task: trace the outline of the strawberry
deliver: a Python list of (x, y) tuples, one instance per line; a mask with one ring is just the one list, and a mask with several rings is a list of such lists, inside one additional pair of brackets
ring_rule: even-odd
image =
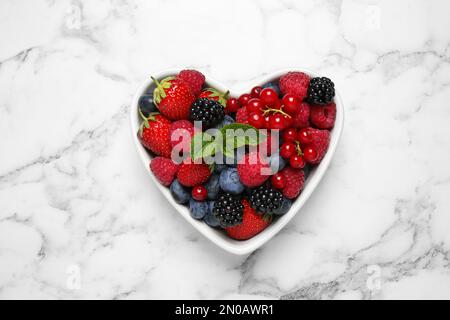
[(241, 108), (237, 110), (236, 115), (236, 122), (239, 123), (248, 124), (248, 115), (247, 108), (245, 107), (241, 107)]
[(160, 155), (167, 158), (171, 157), (171, 151), (170, 136), (169, 131), (171, 122), (167, 118), (162, 115), (158, 113), (150, 113), (148, 117), (145, 117), (141, 112), (141, 117), (143, 118), (143, 122), (138, 133), (138, 137), (143, 145), (157, 155)]
[(241, 224), (231, 227), (225, 229), (228, 235), (232, 238), (239, 240), (244, 240), (252, 238), (266, 228), (271, 222), (271, 216), (266, 216), (259, 214), (252, 208), (250, 206), (247, 200), (242, 200), (243, 206), (244, 204), (243, 220)]
[(260, 156), (259, 152), (254, 151), (245, 155), (239, 162), (237, 166), (238, 173), (241, 181), (245, 186), (250, 187), (255, 187), (260, 185), (264, 183), (270, 176), (270, 166), (268, 161), (263, 161)]
[(169, 186), (173, 181), (178, 170), (179, 165), (176, 164), (170, 159), (162, 157), (156, 157), (150, 161), (150, 168), (153, 173), (160, 183), (165, 186)]
[(226, 107), (229, 91), (223, 93), (213, 88), (205, 88), (200, 94), (198, 98), (206, 98), (218, 101), (223, 107)]
[(330, 132), (327, 130), (323, 130), (311, 128), (307, 128), (308, 132), (312, 139), (312, 142), (309, 143), (304, 146), (302, 144), (302, 148), (306, 147), (310, 147), (314, 149), (317, 154), (317, 158), (313, 161), (309, 163), (313, 164), (319, 164), (325, 155), (327, 151), (329, 145), (330, 139)]
[(177, 76), (177, 78), (185, 81), (190, 87), (195, 96), (199, 95), (203, 86), (205, 82), (205, 76), (201, 73), (195, 70), (182, 70)]
[(187, 163), (183, 162), (180, 166), (177, 175), (178, 180), (183, 186), (188, 187), (193, 187), (199, 185), (201, 185), (207, 181), (211, 175), (210, 167), (206, 164)]
[(286, 183), (285, 187), (281, 190), (284, 196), (289, 199), (292, 199), (297, 197), (303, 189), (305, 178), (304, 172), (300, 169), (295, 169), (291, 167), (287, 166), (281, 172), (286, 179)]
[(152, 77), (152, 78), (156, 85), (154, 92), (154, 101), (160, 112), (168, 118), (172, 120), (187, 119), (189, 115), (190, 108), (195, 99), (195, 97), (189, 85), (183, 80), (172, 77), (165, 78), (160, 82)]
[(334, 102), (332, 102), (325, 105), (312, 105), (310, 112), (310, 119), (313, 125), (320, 129), (331, 129), (334, 125), (336, 117), (336, 106)]
[(182, 140), (183, 141), (183, 149), (187, 151), (190, 151), (185, 149), (184, 148), (187, 147), (190, 143), (190, 139), (185, 135), (188, 134), (191, 138), (194, 134), (194, 126), (191, 121), (185, 120), (180, 120), (173, 122), (170, 127), (170, 132), (171, 142), (172, 148), (179, 144)]

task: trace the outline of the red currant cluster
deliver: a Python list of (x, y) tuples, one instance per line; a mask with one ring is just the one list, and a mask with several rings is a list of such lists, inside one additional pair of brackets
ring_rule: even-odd
[(293, 125), (293, 116), (297, 111), (300, 106), (301, 102), (297, 97), (290, 94), (287, 94), (280, 100), (276, 91), (271, 88), (264, 88), (257, 86), (251, 90), (250, 94), (242, 94), (239, 99), (233, 98), (228, 99), (226, 110), (230, 112), (234, 112), (242, 106), (246, 106), (248, 117), (248, 123), (258, 129), (276, 129), (283, 130)]
[[(312, 138), (307, 128), (298, 130), (293, 127), (295, 115), (299, 110), (302, 102), (297, 96), (287, 93), (280, 99), (276, 91), (271, 88), (264, 88), (257, 86), (251, 89), (250, 94), (246, 93), (241, 95), (238, 99), (234, 98), (228, 98), (226, 109), (229, 112), (235, 112), (241, 107), (246, 107), (248, 118), (248, 124), (258, 129), (275, 129), (282, 130), (283, 143), (280, 149), (281, 156), (289, 160), (290, 166), (297, 169), (303, 168), (305, 163), (313, 163), (317, 158), (318, 154), (316, 150), (308, 145), (312, 142)], [(275, 187), (284, 188), (281, 175), (274, 175), (272, 179), (272, 183)]]

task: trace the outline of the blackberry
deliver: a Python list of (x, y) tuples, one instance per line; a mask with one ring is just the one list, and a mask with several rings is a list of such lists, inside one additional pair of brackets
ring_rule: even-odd
[(252, 190), (249, 196), (249, 200), (250, 206), (258, 212), (265, 214), (271, 214), (275, 211), (281, 207), (283, 201), (283, 197), (282, 193), (276, 190), (269, 185), (265, 184), (258, 187)]
[(317, 104), (326, 104), (332, 101), (335, 95), (334, 83), (328, 78), (324, 77), (311, 78), (307, 92), (307, 99), (306, 97), (307, 102)]
[(244, 207), (239, 196), (236, 196), (229, 193), (222, 193), (215, 202), (213, 210), (213, 213), (219, 221), (221, 227), (225, 228), (234, 226), (242, 223)]
[(217, 101), (211, 99), (205, 98), (198, 98), (192, 105), (190, 109), (190, 113), (189, 118), (192, 121), (201, 121), (203, 128), (207, 129), (215, 126), (222, 122), (225, 116), (224, 107)]

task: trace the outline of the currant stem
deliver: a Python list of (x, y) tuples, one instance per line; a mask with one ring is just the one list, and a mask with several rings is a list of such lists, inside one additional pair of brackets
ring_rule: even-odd
[(265, 116), (267, 113), (272, 112), (275, 114), (276, 113), (280, 113), (290, 118), (291, 118), (293, 117), (280, 109), (266, 108), (268, 109), (264, 110), (263, 115)]

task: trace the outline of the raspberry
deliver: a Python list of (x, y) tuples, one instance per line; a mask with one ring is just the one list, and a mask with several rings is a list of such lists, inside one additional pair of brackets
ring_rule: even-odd
[(182, 163), (179, 168), (177, 175), (178, 180), (183, 186), (188, 187), (193, 187), (199, 185), (201, 185), (206, 182), (209, 178), (211, 174), (209, 166), (205, 164), (186, 163)]
[(279, 81), (279, 86), (281, 91), (283, 95), (288, 93), (297, 96), (301, 101), (306, 97), (309, 84), (310, 80), (309, 76), (302, 72), (289, 72), (282, 76)]
[(321, 129), (331, 129), (334, 125), (336, 117), (336, 106), (334, 102), (324, 105), (312, 105), (310, 112), (310, 119), (312, 123), (317, 127)]
[(300, 169), (296, 169), (289, 167), (285, 167), (281, 172), (285, 176), (286, 180), (286, 186), (282, 190), (283, 196), (289, 199), (292, 199), (297, 197), (303, 189), (305, 178), (304, 172)]
[(256, 187), (262, 184), (270, 177), (268, 174), (270, 166), (267, 160), (263, 162), (258, 152), (253, 151), (253, 152), (246, 154), (239, 162), (237, 166), (239, 176), (242, 183), (243, 184), (248, 187)]
[(183, 70), (178, 74), (177, 78), (183, 80), (188, 84), (195, 96), (199, 95), (205, 82), (205, 76), (201, 73), (195, 70)]
[(312, 142), (308, 144), (307, 143), (307, 147), (311, 147), (316, 151), (318, 156), (317, 157), (315, 161), (311, 162), (313, 164), (318, 164), (322, 160), (325, 155), (329, 145), (330, 137), (330, 132), (327, 130), (322, 130), (310, 128), (307, 129), (309, 133), (312, 138)]
[(248, 124), (248, 115), (246, 107), (241, 107), (241, 108), (237, 110), (236, 115), (236, 122), (239, 123)]
[(178, 170), (179, 166), (170, 159), (162, 157), (156, 157), (150, 161), (150, 168), (153, 173), (160, 183), (165, 186), (169, 186), (172, 182)]
[(309, 127), (310, 109), (310, 107), (308, 103), (304, 102), (302, 102), (300, 106), (299, 110), (293, 117), (293, 127), (301, 129), (302, 128)]

